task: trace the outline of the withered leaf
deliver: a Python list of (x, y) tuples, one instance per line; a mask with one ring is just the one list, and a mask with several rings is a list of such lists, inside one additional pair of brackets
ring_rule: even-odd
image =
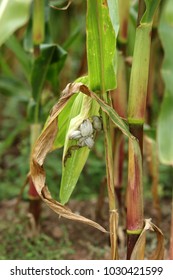
[(146, 239), (147, 231), (150, 230), (156, 233), (157, 240), (157, 244), (156, 248), (153, 252), (149, 259), (154, 260), (162, 260), (164, 257), (164, 239), (163, 234), (159, 228), (151, 222), (151, 219), (145, 219), (145, 224), (143, 229), (136, 243), (131, 256), (131, 260), (144, 260), (145, 253), (146, 249)]
[(111, 251), (111, 259), (113, 260), (117, 260), (119, 259), (118, 255), (117, 242), (118, 223), (118, 214), (117, 210), (113, 210), (111, 211), (110, 212), (109, 222), (110, 224), (110, 235)]

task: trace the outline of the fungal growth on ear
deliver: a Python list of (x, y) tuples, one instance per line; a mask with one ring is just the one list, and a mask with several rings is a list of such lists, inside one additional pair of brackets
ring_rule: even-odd
[(78, 144), (79, 147), (83, 147), (86, 146), (90, 149), (92, 149), (94, 145), (94, 137), (95, 133), (101, 131), (102, 129), (102, 122), (101, 117), (97, 116), (92, 116), (91, 120), (89, 119), (85, 119), (80, 125), (77, 130), (72, 131), (68, 138), (71, 140), (78, 140), (77, 144)]

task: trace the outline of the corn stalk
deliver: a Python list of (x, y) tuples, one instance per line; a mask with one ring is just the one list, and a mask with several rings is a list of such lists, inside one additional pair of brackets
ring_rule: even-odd
[[(36, 61), (36, 59), (40, 54), (40, 44), (43, 43), (44, 39), (45, 18), (44, 11), (44, 0), (35, 0), (33, 3), (33, 7), (32, 11), (33, 17), (32, 39), (34, 47), (34, 58)], [(31, 213), (34, 219), (34, 223), (37, 229), (39, 223), (41, 207), (41, 201), (39, 196), (37, 192), (31, 177), (29, 179), (29, 191), (28, 193), (30, 201), (29, 206), (29, 213)], [(31, 152), (35, 142), (39, 135), (41, 130), (41, 123), (39, 123), (39, 112), (40, 100), (40, 96), (38, 96), (35, 107), (34, 112), (34, 121), (35, 122), (30, 125), (30, 133), (31, 135), (30, 140)], [(34, 87), (32, 93), (33, 97), (35, 95), (34, 91)]]
[[(139, 15), (138, 17), (139, 25), (136, 30), (136, 34), (134, 50), (133, 59), (130, 81), (129, 97), (128, 106), (128, 121), (130, 130), (133, 135), (138, 139), (142, 156), (143, 152), (143, 125), (145, 121), (146, 104), (148, 79), (149, 67), (150, 49), (151, 43), (151, 33), (153, 21), (154, 14), (158, 6), (160, 1), (152, 1), (145, 0), (146, 9), (143, 15), (141, 17), (144, 2), (140, 0), (139, 11)], [(128, 154), (129, 159), (128, 178), (127, 201), (127, 259), (129, 259), (138, 238), (143, 228), (143, 196), (142, 175), (141, 178), (138, 174), (138, 166), (136, 165), (136, 161), (135, 156), (131, 148), (131, 143), (129, 143), (129, 150)], [(132, 172), (135, 172), (133, 177)]]
[[(112, 5), (112, 1), (108, 1), (108, 5), (105, 1), (95, 1), (87, 0), (87, 49), (88, 61), (89, 83), (89, 88), (97, 92), (105, 102), (110, 105), (111, 101), (110, 97), (107, 92), (109, 90), (115, 88), (115, 65), (114, 67), (116, 43), (115, 30), (112, 24), (110, 16), (109, 4)], [(113, 163), (113, 155), (111, 137), (111, 124), (109, 119), (107, 115), (102, 110), (103, 127), (104, 135), (105, 151), (106, 165), (107, 183), (109, 202), (109, 208), (110, 214), (109, 218), (110, 228), (111, 254), (113, 259), (117, 258), (117, 246), (116, 242), (117, 236), (117, 218), (115, 200), (114, 186)], [(116, 16), (116, 8), (114, 4), (112, 15)]]

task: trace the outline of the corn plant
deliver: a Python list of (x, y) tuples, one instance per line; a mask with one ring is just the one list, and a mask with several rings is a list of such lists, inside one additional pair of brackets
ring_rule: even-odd
[[(172, 142), (170, 137), (172, 118), (172, 88), (171, 83), (172, 63), (172, 52), (169, 41), (172, 37), (171, 29), (173, 9), (170, 0), (166, 1), (164, 6), (160, 0), (155, 1), (143, 0), (138, 1), (98, 0), (86, 0), (86, 40), (87, 66), (88, 72), (85, 76), (77, 77), (75, 81), (67, 84), (58, 101), (52, 108), (40, 134), (42, 120), (40, 119), (41, 97), (49, 73), (58, 74), (67, 55), (65, 51), (55, 44), (48, 44), (44, 31), (45, 21), (44, 7), (48, 7), (48, 3), (41, 0), (35, 0), (33, 10), (33, 28), (28, 23), (26, 40), (33, 49), (32, 57), (33, 63), (29, 70), (32, 101), (29, 105), (31, 118), (31, 143), (32, 151), (30, 161), (30, 195), (38, 198), (37, 194), (50, 208), (60, 216), (87, 224), (109, 235), (111, 250), (111, 260), (119, 259), (118, 242), (118, 226), (123, 218), (120, 207), (123, 203), (121, 190), (122, 184), (123, 162), (128, 156), (128, 163), (125, 211), (126, 225), (127, 248), (126, 259), (145, 259), (146, 237), (149, 230), (155, 232), (157, 239), (157, 245), (150, 259), (164, 259), (164, 243), (162, 231), (149, 219), (144, 219), (143, 178), (143, 162), (147, 153), (145, 143), (149, 144), (152, 151), (152, 158), (150, 171), (153, 181), (153, 190), (156, 208), (158, 208), (158, 158), (163, 164), (172, 165), (173, 153)], [(99, 134), (103, 134), (105, 155), (107, 192), (109, 204), (108, 222), (109, 227), (105, 228), (97, 222), (72, 212), (67, 205), (90, 153), (94, 146)], [(161, 57), (155, 51), (156, 46), (159, 53), (159, 47), (164, 50), (164, 62), (162, 68), (162, 74), (165, 86), (163, 101), (158, 121), (157, 137), (150, 137), (149, 133), (145, 127), (146, 122), (152, 127), (152, 104), (155, 78), (153, 74), (155, 65)], [(49, 153), (63, 147), (62, 168), (62, 175), (60, 185), (59, 201), (55, 200), (49, 191), (44, 164)], [(154, 43), (152, 35), (158, 29), (157, 40), (161, 39), (162, 46)], [(172, 242), (173, 238), (171, 232), (170, 249), (170, 258), (172, 258)], [(128, 155), (126, 155), (125, 145), (128, 141)], [(70, 3), (64, 9), (70, 9)], [(33, 40), (29, 39), (33, 31)], [(57, 87), (55, 79), (53, 86)], [(10, 30), (10, 35), (15, 30)], [(54, 63), (58, 67), (53, 67)], [(56, 5), (56, 1), (52, 2)]]
[[(0, 43), (6, 42), (7, 47), (13, 51), (16, 55), (23, 67), (23, 71), (25, 76), (22, 84), (23, 92), (26, 92), (25, 87), (27, 87), (29, 92), (28, 101), (28, 118), (30, 126), (30, 141), (31, 151), (35, 141), (40, 133), (42, 124), (42, 117), (41, 115), (43, 110), (41, 105), (43, 97), (45, 94), (43, 90), (43, 86), (48, 77), (50, 71), (53, 75), (57, 75), (60, 71), (64, 64), (67, 54), (65, 50), (56, 44), (48, 42), (45, 38), (45, 33), (48, 38), (50, 35), (50, 31), (45, 32), (45, 29), (48, 25), (45, 18), (45, 1), (39, 0), (31, 4), (31, 0), (24, 3), (18, 3), (7, 1), (2, 2), (1, 7), (1, 11), (2, 15), (1, 19), (2, 27), (1, 32), (2, 34)], [(30, 201), (29, 212), (33, 217), (37, 228), (40, 214), (40, 198), (36, 190), (31, 177), (28, 173), (24, 186), (29, 182), (29, 192), (28, 192)], [(16, 29), (23, 25), (27, 21), (29, 21), (25, 31), (24, 46), (25, 50), (22, 48), (15, 35), (11, 35)], [(4, 89), (8, 91), (8, 85), (4, 81), (4, 76), (1, 79)], [(11, 17), (14, 8), (17, 11), (15, 15)], [(12, 82), (9, 78), (8, 83)], [(50, 82), (54, 83), (53, 78)], [(21, 14), (17, 12), (20, 9)], [(20, 89), (12, 89), (17, 91)], [(29, 8), (32, 11), (29, 13)], [(38, 70), (42, 68), (42, 71)]]
[[(38, 192), (44, 201), (56, 212), (60, 215), (72, 219), (82, 221), (94, 226), (100, 230), (105, 231), (101, 226), (94, 222), (73, 213), (67, 208), (63, 204), (68, 201), (88, 156), (90, 150), (94, 144), (95, 134), (97, 131), (93, 116), (97, 116), (98, 123), (100, 130), (102, 120), (104, 136), (108, 196), (109, 200), (109, 227), (111, 247), (111, 255), (112, 259), (118, 259), (117, 236), (118, 216), (114, 188), (113, 159), (113, 154), (111, 138), (111, 126), (114, 125), (123, 132), (129, 139), (129, 174), (127, 194), (127, 220), (128, 248), (127, 258), (144, 258), (144, 251), (140, 251), (141, 244), (145, 239), (146, 230), (151, 229), (157, 232), (160, 247), (156, 251), (154, 256), (157, 258), (163, 258), (163, 245), (162, 234), (159, 229), (148, 220), (144, 224), (143, 211), (142, 166), (143, 125), (144, 121), (146, 102), (151, 38), (150, 33), (152, 29), (152, 24), (155, 11), (159, 4), (159, 1), (150, 3), (146, 1), (146, 10), (143, 11), (139, 5), (139, 11), (138, 28), (137, 26), (133, 60), (130, 83), (130, 87), (128, 111), (128, 116), (129, 128), (112, 107), (110, 91), (116, 87), (116, 66), (117, 62), (116, 45), (116, 40), (119, 26), (118, 15), (118, 2), (108, 1), (91, 1), (87, 0), (87, 50), (88, 76), (80, 79), (74, 83), (67, 85), (59, 102), (54, 106), (52, 111), (40, 136), (37, 141), (32, 154), (31, 165), (31, 173)], [(60, 194), (62, 204), (52, 199), (45, 182), (45, 173), (43, 168), (43, 164), (46, 156), (49, 151), (59, 146), (59, 141), (58, 132), (64, 139), (63, 170), (62, 175)], [(70, 119), (66, 112), (66, 108), (73, 97), (73, 105), (70, 111)], [(62, 120), (66, 130), (62, 136), (61, 134)], [(130, 176), (133, 171), (134, 177)]]

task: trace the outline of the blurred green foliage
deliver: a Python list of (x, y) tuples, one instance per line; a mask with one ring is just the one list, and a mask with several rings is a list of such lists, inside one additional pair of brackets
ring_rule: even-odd
[[(30, 17), (29, 23), (21, 28), (2, 45), (0, 51), (0, 145), (0, 200), (16, 197), (20, 191), (29, 169), (30, 145), (30, 118), (29, 114), (31, 107), (35, 105), (32, 98), (31, 81), (31, 71), (33, 60), (32, 54), (31, 31), (32, 21)], [(86, 1), (79, 0), (72, 3), (67, 10), (59, 10), (51, 8), (45, 0), (46, 20), (46, 34), (45, 43), (59, 44), (67, 53), (67, 57), (62, 70), (57, 76), (53, 68), (49, 69), (43, 91), (41, 97), (40, 117), (42, 122), (44, 122), (52, 106), (58, 99), (60, 95), (60, 91), (70, 82), (87, 72), (85, 45), (85, 25)], [(96, 144), (95, 150), (91, 153), (74, 192), (72, 196), (79, 199), (87, 199), (97, 195), (101, 181), (105, 175), (105, 167), (103, 149), (103, 138), (101, 134)], [(62, 149), (49, 155), (46, 162), (47, 178), (50, 189), (56, 199), (58, 199), (61, 171), (61, 167)], [(173, 179), (172, 168), (160, 165), (160, 178), (161, 195), (170, 195)], [(136, 15), (135, 8), (131, 10), (129, 37), (128, 51), (131, 56), (134, 42), (134, 27)], [(154, 118), (158, 110), (158, 99), (155, 99), (153, 106)], [(56, 5), (58, 1), (49, 1), (51, 5)], [(24, 198), (27, 199), (27, 187), (24, 192)], [(61, 1), (61, 8), (65, 5), (66, 1)], [(126, 177), (125, 175), (124, 188), (126, 185)], [(147, 190), (150, 192), (149, 181)], [(125, 170), (127, 167), (127, 162), (125, 162)]]

